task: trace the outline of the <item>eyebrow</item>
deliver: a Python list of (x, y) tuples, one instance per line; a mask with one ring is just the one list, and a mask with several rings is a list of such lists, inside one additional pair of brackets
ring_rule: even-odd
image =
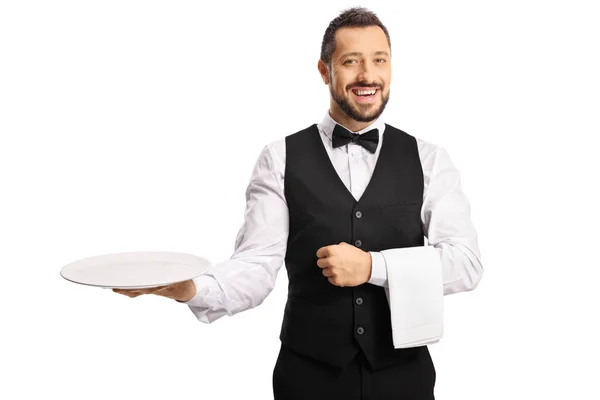
[[(360, 52), (349, 52), (351, 53), (346, 53), (341, 56), (340, 58), (348, 57), (353, 56), (361, 56), (364, 54)], [(374, 53), (377, 57), (378, 56), (384, 55), (389, 57), (389, 56), (388, 52), (384, 51), (378, 51)]]

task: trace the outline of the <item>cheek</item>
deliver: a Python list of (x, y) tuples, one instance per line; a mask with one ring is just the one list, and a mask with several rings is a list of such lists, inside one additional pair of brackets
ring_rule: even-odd
[(352, 82), (351, 78), (342, 73), (337, 72), (333, 77), (333, 86), (335, 90), (339, 93), (346, 93), (346, 89), (345, 89), (348, 84)]
[(391, 75), (391, 71), (387, 71), (387, 73), (384, 73), (383, 76), (384, 81), (386, 85), (387, 87), (388, 85), (388, 88), (391, 83), (392, 78)]
[(335, 79), (332, 81), (332, 85), (334, 92), (335, 92), (339, 95), (344, 95), (345, 93), (345, 84), (341, 81), (339, 79)]

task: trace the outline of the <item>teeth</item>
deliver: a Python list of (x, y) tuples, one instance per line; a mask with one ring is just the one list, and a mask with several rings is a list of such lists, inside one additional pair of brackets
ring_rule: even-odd
[(358, 95), (371, 95), (375, 94), (376, 90), (355, 90), (355, 93)]

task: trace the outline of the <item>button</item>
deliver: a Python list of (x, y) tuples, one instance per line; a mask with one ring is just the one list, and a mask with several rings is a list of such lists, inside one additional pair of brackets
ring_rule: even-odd
[(357, 219), (358, 218), (361, 218), (362, 216), (362, 212), (360, 211), (356, 211), (355, 215)]
[(360, 240), (356, 240), (355, 242), (355, 246), (357, 247), (361, 247), (362, 243), (362, 241)]
[(362, 335), (364, 332), (364, 328), (362, 327), (358, 327), (357, 329), (357, 333), (360, 335)]
[(363, 303), (363, 299), (361, 297), (357, 297), (355, 301), (357, 305), (362, 305)]

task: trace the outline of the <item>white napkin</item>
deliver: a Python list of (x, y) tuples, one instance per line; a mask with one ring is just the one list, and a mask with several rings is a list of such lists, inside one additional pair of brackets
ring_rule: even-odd
[(385, 250), (381, 252), (386, 260), (389, 289), (384, 287), (390, 307), (393, 339), (394, 348), (407, 348), (436, 343), (443, 337), (443, 273), (441, 261), (437, 250), (432, 246), (420, 246)]

